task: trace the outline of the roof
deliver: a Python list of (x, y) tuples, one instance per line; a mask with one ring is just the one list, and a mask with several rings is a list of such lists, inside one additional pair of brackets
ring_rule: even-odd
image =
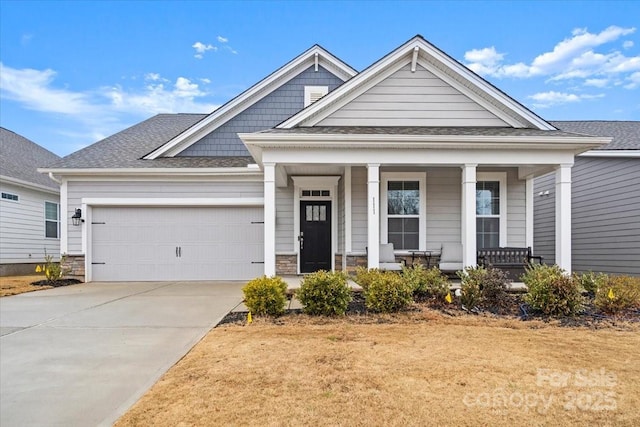
[(36, 168), (46, 166), (60, 159), (60, 157), (40, 146), (34, 142), (12, 131), (0, 127), (0, 175), (28, 183), (53, 189), (59, 190), (59, 185), (47, 176), (38, 172)]
[(555, 126), (564, 131), (577, 133), (586, 135), (612, 137), (612, 142), (595, 150), (640, 150), (640, 121), (552, 121), (551, 123)]
[(189, 127), (165, 142), (146, 155), (145, 159), (155, 159), (161, 157), (171, 157), (175, 156), (233, 118), (265, 97), (311, 66), (321, 66), (332, 73), (344, 82), (357, 74), (356, 70), (320, 46), (316, 44), (264, 78), (202, 119), (197, 125)]
[(159, 114), (65, 157), (50, 165), (46, 169), (101, 169), (124, 168), (205, 168), (228, 167), (243, 167), (252, 162), (251, 157), (187, 157), (161, 158), (153, 160), (143, 160), (145, 155), (168, 141), (204, 118), (207, 114)]
[(303, 126), (314, 126), (352, 100), (362, 94), (388, 72), (399, 69), (397, 67), (411, 62), (412, 69), (419, 64), (508, 124), (513, 127), (535, 128), (549, 130), (554, 130), (553, 126), (524, 106), (422, 37), (418, 34), (362, 71), (339, 87), (308, 107), (276, 126), (280, 128), (287, 128)]

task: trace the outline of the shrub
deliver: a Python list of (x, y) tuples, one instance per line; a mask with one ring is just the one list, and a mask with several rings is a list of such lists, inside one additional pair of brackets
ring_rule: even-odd
[(378, 270), (374, 270), (366, 275), (369, 280), (364, 292), (365, 298), (365, 304), (367, 308), (373, 311), (388, 313), (400, 311), (413, 302), (413, 289), (399, 274), (392, 272), (382, 272)]
[(402, 276), (406, 282), (410, 285), (413, 290), (414, 296), (424, 298), (444, 298), (449, 291), (449, 286), (448, 279), (436, 266), (426, 270), (421, 264), (416, 264), (410, 267), (403, 267)]
[(67, 256), (62, 255), (60, 262), (54, 262), (52, 255), (45, 254), (45, 263), (41, 268), (39, 264), (36, 269), (36, 272), (44, 272), (47, 281), (53, 282), (62, 278), (69, 273), (69, 270), (63, 267)]
[(508, 299), (507, 288), (510, 282), (506, 273), (502, 270), (490, 267), (485, 270), (480, 287), (482, 299), (481, 304), (485, 307), (500, 307), (505, 305)]
[(343, 273), (338, 271), (332, 272), (328, 272), (322, 270), (308, 275), (303, 278), (300, 289), (296, 291), (296, 295), (303, 306), (304, 313), (315, 315), (343, 315), (345, 312), (349, 303), (352, 299), (351, 290), (347, 282), (347, 276)]
[(640, 307), (640, 277), (620, 276), (610, 276), (607, 281), (597, 288), (595, 294), (594, 305), (601, 311), (612, 314), (616, 314), (624, 310), (636, 308)]
[(458, 277), (461, 279), (461, 287), (460, 300), (463, 307), (470, 309), (472, 309), (480, 305), (482, 299), (481, 288), (481, 284), (486, 274), (486, 270), (482, 267), (478, 266), (479, 267), (467, 267), (462, 271), (457, 272)]
[(603, 273), (595, 273), (590, 271), (582, 274), (574, 274), (574, 278), (578, 281), (580, 285), (584, 290), (592, 295), (596, 294), (598, 288), (605, 285), (608, 280), (608, 276)]
[(522, 278), (528, 289), (528, 293), (524, 296), (525, 301), (534, 309), (540, 311), (545, 314), (554, 316), (563, 315), (575, 315), (582, 309), (583, 301), (579, 283), (571, 276), (566, 275), (564, 271), (556, 265), (551, 266), (545, 265), (534, 265), (526, 270)]
[(286, 296), (287, 285), (282, 278), (276, 276), (272, 277), (263, 276), (249, 281), (242, 289), (244, 295), (245, 303), (250, 312), (259, 315), (270, 315), (274, 316), (282, 314), (284, 311), (287, 299)]
[(379, 269), (368, 269), (364, 267), (357, 267), (355, 280), (357, 284), (361, 286), (365, 291), (374, 280), (376, 280), (381, 272)]

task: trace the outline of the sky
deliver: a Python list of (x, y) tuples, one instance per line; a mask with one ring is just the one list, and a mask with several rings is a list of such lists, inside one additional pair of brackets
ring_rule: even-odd
[(0, 126), (22, 135), (62, 157), (159, 113), (209, 113), (317, 43), (359, 71), (418, 34), (547, 120), (640, 120), (640, 1), (402, 1), (392, 2), (336, 1), (28, 1), (0, 0)]

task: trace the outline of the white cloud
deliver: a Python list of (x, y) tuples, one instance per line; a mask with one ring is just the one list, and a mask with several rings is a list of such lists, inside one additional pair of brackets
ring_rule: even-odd
[(222, 43), (226, 43), (228, 42), (228, 38), (226, 38), (222, 36), (218, 35), (220, 36), (217, 36), (217, 38), (218, 42)]
[(600, 88), (607, 87), (609, 83), (609, 79), (587, 79), (584, 84), (587, 86), (597, 87)]
[(557, 105), (579, 102), (585, 100), (605, 97), (604, 94), (591, 95), (567, 93), (554, 91), (540, 92), (528, 97), (534, 100), (534, 107), (539, 108), (546, 108)]
[(202, 59), (204, 55), (204, 53), (210, 50), (214, 51), (214, 52), (218, 50), (218, 48), (217, 47), (210, 44), (205, 44), (199, 41), (196, 41), (192, 46), (192, 48), (194, 48), (196, 52), (194, 55), (195, 58)]
[[(637, 28), (624, 28), (616, 26), (611, 26), (596, 34), (590, 33), (585, 29), (576, 29), (572, 32), (572, 36), (558, 43), (551, 51), (543, 53), (537, 56), (528, 64), (521, 62), (510, 64), (504, 63), (505, 54), (499, 52), (493, 47), (468, 51), (465, 55), (466, 65), (479, 74), (501, 78), (507, 77), (518, 78), (547, 77), (553, 81), (573, 79), (606, 79), (618, 74), (631, 73), (640, 69), (640, 56), (627, 57), (619, 51), (613, 50), (603, 53), (593, 50), (616, 41), (621, 37), (634, 33)], [(623, 42), (623, 47), (628, 48), (634, 43)]]
[(630, 40), (628, 40), (623, 42), (623, 48), (625, 49), (629, 49), (633, 47), (634, 46), (634, 42)]
[(634, 89), (640, 87), (640, 72), (634, 72), (634, 73), (629, 76), (628, 76), (626, 80), (630, 82), (624, 86), (625, 88), (630, 89)]

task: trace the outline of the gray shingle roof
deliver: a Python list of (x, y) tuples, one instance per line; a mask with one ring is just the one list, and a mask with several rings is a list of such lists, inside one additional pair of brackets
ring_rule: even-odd
[(338, 134), (342, 135), (353, 134), (358, 134), (403, 135), (448, 136), (459, 135), (472, 136), (476, 135), (483, 136), (541, 136), (545, 135), (550, 136), (575, 136), (575, 133), (551, 130), (553, 131), (524, 128), (519, 128), (469, 127), (407, 127), (403, 126), (397, 127), (330, 126), (317, 126), (315, 127), (302, 127), (282, 129), (276, 128), (263, 131), (260, 133), (291, 134)]
[(9, 130), (0, 127), (0, 175), (48, 187), (55, 189), (59, 189), (59, 185), (50, 179), (47, 175), (37, 172), (37, 167), (44, 167), (60, 159), (60, 157), (40, 146), (34, 142)]
[(594, 136), (609, 137), (613, 137), (612, 142), (602, 147), (597, 150), (636, 150), (640, 149), (640, 121), (553, 121), (549, 123), (564, 131)]
[(185, 157), (163, 158), (152, 160), (142, 160), (143, 157), (204, 118), (206, 114), (159, 114), (131, 127), (69, 155), (49, 167), (53, 169), (86, 169), (133, 168), (195, 168), (218, 167), (243, 167), (253, 162), (252, 157)]

